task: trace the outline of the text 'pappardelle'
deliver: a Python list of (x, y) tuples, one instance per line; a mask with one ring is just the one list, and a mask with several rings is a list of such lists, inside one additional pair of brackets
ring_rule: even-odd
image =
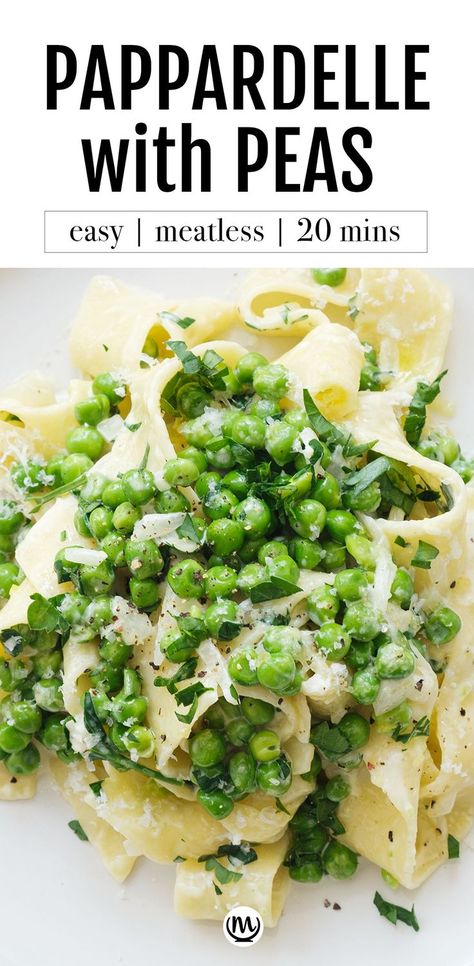
[[(48, 767), (76, 817), (71, 827), (95, 846), (113, 876), (123, 881), (141, 855), (157, 863), (176, 863), (175, 909), (185, 917), (221, 919), (234, 904), (256, 907), (269, 927), (278, 921), (290, 880), (315, 883), (325, 875), (349, 878), (363, 855), (382, 868), (387, 883), (415, 887), (457, 850), (474, 816), (473, 701), (473, 566), (471, 465), (444, 427), (439, 395), (451, 315), (451, 296), (442, 283), (415, 270), (317, 269), (255, 272), (244, 278), (237, 304), (210, 299), (174, 300), (135, 290), (102, 276), (91, 281), (71, 332), (71, 359), (80, 372), (60, 401), (40, 373), (30, 373), (1, 394), (0, 611), (0, 798), (31, 798), (39, 763)], [(378, 909), (390, 919), (413, 915), (378, 898)]]

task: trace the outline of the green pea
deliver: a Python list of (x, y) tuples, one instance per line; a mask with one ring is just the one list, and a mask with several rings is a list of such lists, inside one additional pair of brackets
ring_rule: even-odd
[(363, 641), (370, 641), (378, 634), (382, 626), (382, 618), (369, 603), (362, 601), (355, 601), (347, 606), (343, 619), (343, 626), (349, 635)]
[(49, 476), (45, 470), (46, 468), (44, 463), (30, 460), (25, 464), (19, 463), (15, 464), (11, 467), (10, 474), (12, 481), (17, 488), (24, 493), (33, 493), (50, 485), (55, 481), (48, 478)]
[(133, 576), (139, 580), (146, 579), (158, 575), (163, 570), (164, 562), (161, 552), (155, 542), (151, 539), (138, 540), (130, 539), (126, 542), (125, 551), (125, 558), (127, 565)]
[(345, 659), (349, 667), (354, 670), (365, 668), (372, 662), (376, 649), (377, 639), (371, 641), (364, 641), (352, 640), (351, 645)]
[(48, 652), (55, 648), (58, 640), (57, 635), (55, 631), (40, 631), (33, 635), (33, 639), (30, 646), (34, 647), (37, 652)]
[(214, 414), (218, 412), (217, 410), (212, 410), (212, 414), (206, 411), (201, 415), (183, 424), (180, 428), (181, 433), (189, 444), (195, 446), (200, 449), (204, 449), (208, 444), (212, 442), (217, 433), (214, 418)]
[(206, 610), (204, 616), (204, 620), (207, 628), (211, 636), (218, 639), (219, 637), (221, 626), (227, 622), (235, 622), (237, 617), (237, 604), (229, 600), (219, 600), (209, 606)]
[(121, 479), (116, 479), (105, 483), (101, 495), (95, 498), (101, 499), (105, 506), (113, 510), (126, 501), (125, 489)]
[(9, 596), (12, 586), (21, 583), (20, 570), (17, 564), (10, 562), (5, 562), (0, 564), (0, 598), (4, 599)]
[(129, 584), (131, 598), (136, 607), (142, 610), (151, 610), (159, 604), (160, 597), (160, 593), (158, 585), (152, 578), (143, 579), (139, 579), (135, 577), (131, 577)]
[(467, 484), (472, 478), (474, 474), (474, 461), (468, 461), (463, 458), (459, 458), (453, 462), (452, 467), (461, 477), (463, 481)]
[(53, 478), (52, 486), (55, 487), (59, 486), (62, 482), (62, 474), (61, 472), (62, 464), (66, 454), (62, 451), (55, 454), (46, 464), (46, 476)]
[(298, 407), (297, 408), (291, 409), (286, 412), (284, 416), (284, 421), (296, 429), (299, 433), (310, 426), (309, 420), (305, 410)]
[(275, 712), (274, 706), (260, 699), (249, 697), (243, 697), (241, 703), (241, 707), (242, 713), (249, 723), (255, 726), (267, 724), (273, 719)]
[(323, 541), (323, 551), (324, 555), (322, 563), (325, 571), (331, 573), (340, 570), (346, 566), (346, 550), (343, 544), (336, 541), (328, 540)]
[(257, 537), (262, 536), (269, 530), (272, 520), (270, 509), (268, 505), (262, 500), (256, 497), (251, 496), (246, 498), (235, 506), (232, 512), (234, 518), (241, 523), (246, 534), (251, 537)]
[(402, 609), (407, 610), (409, 609), (414, 591), (414, 586), (413, 581), (409, 573), (403, 568), (398, 568), (391, 586), (391, 597), (399, 604)]
[(265, 436), (265, 448), (274, 461), (280, 466), (284, 466), (294, 458), (295, 452), (295, 445), (298, 438), (298, 432), (294, 426), (283, 420), (279, 422), (275, 421), (267, 426)]
[(233, 811), (234, 804), (231, 797), (222, 791), (217, 790), (210, 792), (199, 790), (197, 794), (197, 800), (211, 816), (217, 819), (224, 819)]
[(83, 400), (76, 404), (75, 409), (75, 417), (80, 424), (88, 424), (91, 426), (95, 426), (108, 417), (110, 410), (110, 399), (104, 394), (94, 395), (87, 399)]
[(232, 568), (224, 565), (212, 567), (207, 571), (204, 581), (205, 595), (209, 598), (213, 600), (219, 597), (228, 597), (237, 589), (237, 574)]
[(154, 477), (152, 471), (145, 469), (132, 469), (123, 474), (122, 479), (122, 484), (124, 489), (126, 500), (135, 507), (141, 506), (147, 503), (152, 499), (156, 492), (156, 486)]
[(178, 454), (180, 458), (194, 462), (198, 469), (200, 475), (207, 470), (207, 461), (204, 453), (196, 447), (192, 446), (188, 446), (182, 450)]
[(170, 489), (158, 493), (154, 499), (154, 507), (157, 513), (188, 512), (191, 508), (191, 504), (185, 495), (178, 490), (174, 489)]
[(408, 701), (404, 700), (399, 705), (375, 717), (374, 722), (377, 731), (382, 734), (391, 734), (398, 725), (403, 732), (411, 723), (412, 715), (412, 711)]
[(57, 715), (50, 715), (46, 721), (40, 733), (40, 739), (44, 745), (49, 750), (57, 752), (67, 750), (69, 744), (68, 735), (65, 725), (65, 719)]
[(126, 668), (123, 673), (123, 684), (120, 695), (116, 697), (120, 698), (119, 699), (131, 696), (138, 697), (141, 691), (141, 679), (137, 671), (131, 668)]
[(131, 657), (133, 653), (133, 648), (125, 643), (118, 634), (111, 640), (104, 640), (99, 648), (99, 652), (102, 659), (116, 668), (123, 667)]
[(248, 794), (255, 790), (256, 782), (256, 768), (254, 760), (246, 751), (238, 751), (230, 757), (228, 765), (230, 778), (238, 793), (241, 794)]
[(296, 673), (296, 665), (294, 659), (290, 653), (286, 652), (269, 654), (261, 659), (257, 669), (257, 675), (258, 681), (261, 686), (277, 693), (289, 687), (293, 684)]
[(118, 722), (129, 727), (132, 725), (141, 724), (144, 720), (146, 716), (148, 705), (148, 701), (146, 697), (141, 695), (137, 696), (131, 695), (125, 698), (121, 698), (117, 697), (113, 699), (112, 704), (111, 712)]
[(443, 462), (447, 465), (451, 466), (460, 456), (460, 448), (458, 442), (452, 436), (444, 436), (440, 435), (437, 440), (438, 446), (440, 450)]
[(207, 529), (206, 541), (210, 546), (214, 548), (215, 553), (224, 557), (236, 552), (242, 548), (244, 541), (244, 530), (239, 521), (222, 518), (212, 522)]
[(302, 843), (304, 851), (312, 854), (317, 853), (321, 853), (326, 845), (329, 837), (325, 829), (317, 825), (310, 829), (305, 835)]
[(255, 370), (268, 364), (268, 360), (262, 355), (256, 352), (250, 352), (242, 356), (235, 368), (235, 374), (239, 382), (243, 385), (252, 385), (253, 377)]
[(33, 692), (36, 703), (41, 709), (52, 712), (56, 712), (64, 710), (64, 704), (62, 692), (62, 681), (57, 677), (51, 678), (43, 678), (36, 682), (33, 687)]
[(325, 622), (320, 628), (315, 636), (315, 644), (329, 662), (342, 660), (348, 652), (350, 645), (350, 638), (347, 632), (338, 624), (334, 622)]
[(6, 767), (10, 773), (16, 776), (20, 776), (32, 774), (39, 767), (40, 761), (40, 756), (36, 747), (31, 743), (25, 748), (17, 751), (9, 755), (5, 762)]
[(370, 727), (366, 719), (361, 715), (356, 712), (347, 712), (338, 724), (338, 730), (342, 733), (349, 743), (352, 750), (356, 750), (366, 744), (370, 735)]
[(288, 556), (282, 556), (280, 557), (269, 561), (267, 568), (270, 575), (287, 581), (294, 584), (297, 584), (299, 577), (299, 568), (293, 559)]
[(413, 654), (402, 635), (398, 635), (396, 640), (388, 642), (380, 647), (375, 658), (375, 668), (380, 678), (385, 679), (393, 679), (404, 678), (413, 673), (415, 666), (415, 658)]
[(196, 383), (188, 383), (178, 388), (176, 395), (176, 400), (179, 411), (184, 417), (192, 419), (196, 418), (202, 415), (209, 404), (211, 400), (207, 392)]
[(260, 449), (265, 445), (266, 427), (264, 421), (255, 415), (242, 413), (235, 418), (231, 430), (231, 437), (235, 442), (251, 449)]
[(257, 784), (261, 791), (273, 796), (279, 797), (285, 793), (290, 788), (292, 779), (292, 771), (291, 766), (288, 760), (282, 756), (272, 761), (260, 761), (257, 766), (256, 773)]
[(233, 449), (227, 441), (222, 437), (218, 437), (213, 442), (212, 447), (208, 445), (205, 452), (210, 465), (220, 470), (227, 470), (231, 468), (235, 465), (236, 460)]
[(311, 270), (314, 280), (321, 285), (327, 285), (331, 287), (336, 287), (342, 284), (346, 278), (347, 270), (346, 268), (313, 268)]
[(83, 617), (89, 602), (88, 598), (76, 592), (65, 594), (61, 606), (61, 611), (71, 627), (82, 623)]
[(309, 616), (312, 622), (319, 625), (336, 618), (340, 606), (340, 602), (335, 588), (327, 584), (325, 584), (311, 592), (307, 599), (307, 608)]
[(226, 735), (230, 744), (237, 748), (246, 745), (254, 732), (254, 726), (249, 723), (244, 717), (232, 719), (226, 726)]
[(442, 607), (431, 613), (424, 625), (424, 632), (430, 641), (436, 645), (443, 645), (449, 643), (459, 632), (462, 625), (460, 617), (451, 609), (447, 607)]
[(228, 671), (230, 676), (235, 683), (245, 686), (252, 686), (258, 683), (256, 655), (254, 649), (248, 648), (249, 649), (235, 651), (229, 658), (228, 667)]
[(189, 638), (177, 632), (169, 631), (163, 637), (161, 643), (161, 648), (166, 654), (168, 660), (174, 663), (181, 663), (192, 657), (195, 653), (195, 646), (191, 643)]
[(231, 491), (224, 488), (208, 489), (203, 499), (203, 508), (207, 516), (212, 520), (219, 520), (229, 516), (232, 511), (238, 504), (238, 499)]
[(199, 478), (196, 483), (195, 488), (197, 494), (201, 500), (210, 494), (218, 492), (221, 486), (222, 479), (217, 472), (204, 472)]
[(331, 538), (340, 543), (344, 544), (347, 536), (353, 532), (358, 525), (357, 519), (349, 511), (341, 509), (335, 509), (327, 512), (325, 526)]
[(113, 585), (115, 577), (115, 571), (109, 559), (106, 559), (96, 566), (88, 565), (82, 565), (80, 568), (80, 583), (82, 592), (91, 597), (107, 594), (111, 589)]
[(15, 502), (7, 500), (0, 500), (0, 535), (9, 535), (18, 531), (25, 522), (25, 518)]
[(74, 525), (76, 530), (79, 535), (86, 537), (91, 537), (91, 531), (88, 518), (86, 514), (82, 508), (79, 506), (74, 516)]
[(113, 524), (113, 513), (111, 509), (104, 507), (96, 507), (91, 513), (89, 517), (89, 527), (94, 537), (98, 540), (100, 540), (107, 536), (111, 529)]
[(325, 476), (317, 479), (314, 483), (311, 492), (311, 498), (316, 500), (322, 504), (328, 510), (332, 510), (339, 506), (340, 500), (340, 487), (336, 478), (331, 473), (327, 472)]
[(325, 524), (326, 520), (327, 512), (324, 506), (316, 500), (308, 499), (304, 499), (295, 503), (290, 507), (289, 516), (289, 521), (293, 530), (301, 536), (308, 539), (316, 539), (320, 534)]
[(279, 416), (281, 411), (278, 402), (270, 399), (261, 399), (254, 397), (250, 405), (248, 406), (247, 411), (252, 414), (258, 416), (265, 421), (267, 421), (268, 417), (272, 417)]
[(93, 463), (92, 459), (84, 453), (73, 453), (63, 459), (61, 467), (61, 473), (62, 483), (69, 484), (84, 474), (92, 467)]
[(357, 532), (352, 532), (347, 536), (345, 541), (347, 550), (358, 564), (367, 570), (374, 570), (376, 565), (376, 559), (372, 543), (366, 537), (360, 536)]
[(252, 755), (257, 762), (268, 762), (277, 759), (280, 755), (281, 748), (279, 735), (270, 730), (264, 729), (253, 734), (249, 741), (249, 748)]
[(255, 368), (253, 375), (253, 386), (254, 390), (259, 396), (273, 400), (278, 400), (284, 397), (287, 393), (290, 382), (290, 378), (288, 370), (283, 366), (279, 364), (271, 364)]
[(434, 439), (421, 439), (416, 448), (419, 453), (426, 458), (441, 462), (444, 462), (440, 449)]
[(343, 879), (351, 877), (357, 871), (358, 859), (356, 853), (333, 839), (328, 845), (323, 856), (323, 864), (325, 872), (336, 879)]
[(368, 666), (360, 669), (355, 672), (352, 678), (351, 685), (351, 692), (356, 702), (363, 705), (369, 705), (374, 703), (380, 690), (380, 679), (373, 667)]
[(133, 531), (135, 524), (141, 517), (140, 511), (129, 501), (126, 501), (122, 503), (114, 510), (112, 520), (114, 528), (121, 533), (129, 534)]
[(262, 546), (267, 542), (263, 536), (261, 537), (246, 539), (239, 553), (239, 557), (242, 563), (246, 564), (257, 561), (258, 554)]
[(186, 486), (190, 485), (196, 481), (200, 475), (198, 467), (194, 461), (189, 459), (184, 459), (180, 457), (170, 460), (166, 464), (163, 473), (164, 479), (172, 486)]
[(116, 667), (108, 662), (101, 660), (90, 672), (90, 677), (94, 688), (99, 691), (103, 690), (108, 692), (112, 691), (116, 691), (121, 687), (123, 679), (123, 668), (120, 666)]
[(136, 753), (140, 757), (148, 758), (153, 756), (155, 749), (155, 742), (152, 731), (142, 725), (136, 725), (125, 732), (122, 736), (122, 741), (127, 751)]
[(334, 586), (339, 598), (346, 602), (353, 602), (358, 600), (363, 597), (369, 585), (366, 575), (361, 569), (350, 568), (336, 574), (334, 581)]
[(263, 647), (269, 654), (278, 654), (282, 652), (289, 652), (295, 659), (299, 656), (301, 649), (301, 640), (299, 632), (297, 628), (289, 626), (272, 626), (267, 629), (262, 640)]
[(103, 501), (103, 494), (105, 489), (109, 482), (104, 474), (94, 471), (93, 473), (89, 474), (87, 479), (80, 491), (80, 501), (84, 504), (88, 504), (95, 503), (99, 501)]
[(126, 543), (125, 538), (116, 532), (110, 532), (101, 540), (100, 547), (107, 555), (112, 564), (117, 567), (125, 567), (125, 547)]
[(179, 596), (183, 598), (197, 598), (203, 595), (204, 591), (204, 582), (205, 576), (203, 568), (197, 561), (192, 558), (188, 558), (172, 566), (168, 573), (167, 579), (173, 591)]
[(16, 544), (16, 540), (14, 535), (0, 535), (0, 551), (8, 555), (12, 555), (14, 552)]
[(33, 701), (21, 700), (12, 705), (11, 718), (13, 726), (23, 733), (28, 734), (33, 734), (37, 732), (41, 726), (42, 716), (40, 709), (38, 709)]
[(96, 376), (93, 382), (92, 387), (94, 393), (106, 395), (111, 405), (114, 406), (124, 400), (126, 388), (125, 385), (120, 378), (114, 376), (109, 371)]
[(235, 495), (239, 501), (245, 498), (248, 492), (249, 486), (248, 478), (244, 471), (236, 469), (229, 471), (222, 479), (222, 486), (231, 491)]
[(327, 783), (324, 789), (325, 795), (330, 801), (338, 803), (348, 797), (351, 791), (351, 786), (345, 779), (340, 776), (333, 776)]
[(87, 426), (79, 426), (68, 433), (66, 439), (66, 448), (70, 454), (82, 454), (87, 456), (94, 462), (99, 458), (102, 453), (104, 446), (104, 439), (96, 428)]
[(26, 734), (7, 722), (0, 723), (0, 749), (8, 754), (22, 750), (29, 744), (29, 734)]
[(343, 495), (343, 505), (348, 510), (359, 511), (367, 513), (373, 513), (380, 505), (382, 499), (379, 482), (374, 481), (359, 493), (354, 493), (352, 489), (347, 489)]
[(237, 588), (244, 593), (248, 593), (251, 589), (264, 581), (268, 578), (268, 573), (265, 567), (257, 563), (249, 563), (243, 567), (237, 576)]
[(301, 883), (318, 883), (322, 877), (323, 873), (320, 861), (313, 858), (301, 862), (297, 865), (292, 865), (289, 869), (290, 878)]
[(323, 557), (323, 550), (321, 544), (308, 538), (298, 537), (291, 540), (288, 545), (288, 551), (290, 555), (295, 561), (300, 568), (313, 570), (317, 568)]
[(43, 654), (39, 654), (33, 657), (32, 662), (34, 675), (38, 678), (49, 677), (58, 673), (62, 666), (62, 655), (60, 650), (51, 652), (47, 652)]

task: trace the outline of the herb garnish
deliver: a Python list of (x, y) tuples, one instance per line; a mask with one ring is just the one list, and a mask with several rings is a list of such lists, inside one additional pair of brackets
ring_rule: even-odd
[(86, 833), (78, 820), (71, 820), (68, 824), (68, 826), (75, 834), (81, 841), (89, 841)]
[(414, 906), (409, 910), (383, 899), (378, 890), (374, 896), (373, 901), (381, 916), (387, 918), (391, 923), (395, 924), (400, 921), (411, 927), (417, 932), (420, 928), (415, 914)]
[(454, 859), (459, 858), (460, 852), (460, 843), (452, 834), (448, 834), (448, 859)]
[(420, 441), (421, 436), (426, 420), (426, 411), (427, 405), (431, 404), (438, 395), (440, 391), (440, 385), (441, 381), (448, 371), (444, 369), (431, 384), (423, 382), (418, 382), (415, 392), (410, 403), (408, 413), (404, 422), (404, 430), (407, 440), (412, 446), (416, 447)]
[(411, 561), (411, 565), (423, 569), (430, 569), (432, 560), (433, 560), (439, 555), (439, 549), (428, 543), (420, 539), (415, 555)]
[(427, 716), (423, 716), (415, 723), (411, 731), (407, 732), (401, 732), (401, 724), (397, 725), (391, 737), (396, 741), (401, 742), (405, 744), (415, 737), (426, 737), (429, 735), (430, 725), (430, 720)]

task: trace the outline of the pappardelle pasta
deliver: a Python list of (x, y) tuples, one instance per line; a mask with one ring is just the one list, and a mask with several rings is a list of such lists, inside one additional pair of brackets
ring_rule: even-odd
[(474, 549), (473, 522), (473, 465), (447, 430), (439, 400), (452, 311), (450, 292), (437, 279), (414, 270), (293, 269), (252, 272), (243, 280), (238, 302), (164, 299), (100, 276), (91, 282), (71, 331), (71, 360), (79, 371), (61, 402), (41, 374), (29, 373), (0, 394), (0, 799), (33, 797), (38, 766), (46, 767), (75, 814), (74, 831), (94, 845), (114, 878), (125, 880), (139, 857), (176, 865), (175, 907), (184, 917), (221, 919), (234, 904), (255, 907), (269, 927), (278, 922), (290, 881), (317, 883), (325, 874), (342, 880), (356, 872), (359, 855), (379, 865), (387, 882), (414, 888), (454, 852), (474, 819), (473, 699)]

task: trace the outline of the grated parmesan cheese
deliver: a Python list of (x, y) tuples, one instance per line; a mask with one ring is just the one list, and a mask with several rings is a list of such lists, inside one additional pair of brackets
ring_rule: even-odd
[(97, 424), (97, 428), (100, 433), (107, 442), (113, 442), (119, 434), (123, 428), (124, 421), (119, 414), (116, 414), (103, 420)]
[(69, 562), (90, 566), (96, 566), (98, 565), (107, 559), (107, 555), (104, 551), (80, 547), (70, 547), (65, 549), (64, 554), (64, 559)]

